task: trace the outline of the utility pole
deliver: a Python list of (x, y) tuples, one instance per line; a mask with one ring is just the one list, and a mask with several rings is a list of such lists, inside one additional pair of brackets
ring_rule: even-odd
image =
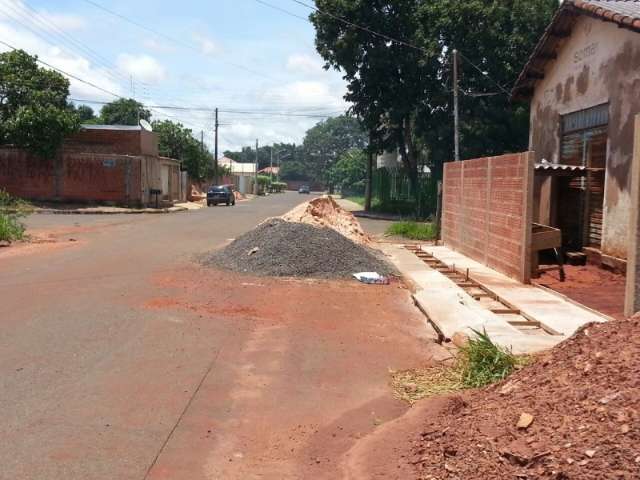
[(270, 149), (270, 177), (272, 183), (273, 181), (273, 144)]
[(205, 131), (201, 130), (201, 143), (200, 141), (201, 152), (204, 152), (204, 132)]
[(459, 90), (458, 79), (458, 52), (455, 48), (453, 51), (453, 98), (454, 106), (453, 104), (454, 114), (454, 157), (455, 161), (460, 161), (459, 139), (459, 95), (458, 88)]
[(258, 193), (258, 180), (257, 182), (258, 172), (259, 148), (259, 144), (258, 139), (256, 139), (255, 160), (254, 181), (254, 194), (257, 195)]
[(219, 128), (218, 113), (218, 109), (216, 106), (215, 111), (215, 118), (214, 151), (214, 183), (218, 184), (218, 132)]

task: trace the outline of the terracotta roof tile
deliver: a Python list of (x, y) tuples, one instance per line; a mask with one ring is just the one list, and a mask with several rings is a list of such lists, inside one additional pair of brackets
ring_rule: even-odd
[(615, 23), (622, 27), (640, 32), (640, 0), (565, 0), (557, 11), (520, 75), (512, 92), (512, 98), (527, 96), (526, 91), (531, 89), (537, 78), (541, 69), (548, 60), (554, 57), (554, 53), (558, 40), (558, 33), (562, 34), (567, 28), (571, 28), (573, 23), (572, 19), (581, 14), (589, 15), (602, 20)]

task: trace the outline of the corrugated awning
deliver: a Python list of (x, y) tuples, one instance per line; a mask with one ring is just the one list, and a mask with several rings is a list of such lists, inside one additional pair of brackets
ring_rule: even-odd
[(538, 175), (545, 175), (549, 176), (553, 175), (564, 176), (584, 176), (589, 169), (584, 166), (576, 165), (556, 164), (548, 162), (535, 163), (535, 173)]

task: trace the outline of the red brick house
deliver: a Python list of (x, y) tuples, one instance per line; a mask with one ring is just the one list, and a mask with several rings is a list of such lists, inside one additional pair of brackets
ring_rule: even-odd
[(0, 147), (0, 187), (17, 196), (33, 200), (112, 204), (132, 206), (155, 206), (156, 191), (160, 201), (165, 204), (181, 199), (180, 161), (159, 156), (157, 134), (145, 130), (138, 126), (100, 125), (84, 125), (80, 131), (66, 139), (59, 153), (53, 158), (40, 158), (25, 151), (11, 146)]

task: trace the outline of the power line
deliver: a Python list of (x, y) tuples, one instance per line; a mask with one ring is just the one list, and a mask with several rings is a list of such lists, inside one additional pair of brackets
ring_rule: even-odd
[[(196, 52), (201, 55), (208, 57), (197, 46), (189, 42), (173, 37), (149, 27), (142, 23), (109, 9), (98, 3), (92, 0), (81, 0), (107, 13), (146, 31), (173, 43)], [(274, 81), (278, 81), (270, 76), (236, 63), (223, 60), (219, 60), (222, 62), (255, 75)]]
[(458, 50), (458, 55), (464, 60), (472, 66), (480, 73), (485, 77), (492, 81), (502, 92), (510, 96), (511, 93), (507, 90), (489, 75), (488, 72), (484, 71), (459, 51)]
[(426, 54), (430, 53), (422, 47), (395, 38), (347, 20), (339, 16), (306, 3), (299, 0), (291, 0), (294, 2), (305, 7), (322, 14), (328, 16), (349, 26), (361, 30), (378, 37), (422, 52)]
[(310, 22), (309, 18), (296, 14), (285, 9), (267, 2), (263, 0), (254, 0), (254, 1), (267, 7), (275, 10), (285, 14), (302, 20), (306, 22), (311, 23)]
[[(252, 115), (278, 116), (295, 117), (325, 118), (334, 114), (340, 114), (345, 112), (338, 111), (326, 112), (326, 114), (322, 114), (318, 113), (314, 114), (308, 114), (292, 112), (258, 110), (223, 109), (218, 109), (220, 113)], [(171, 105), (148, 105), (147, 108), (153, 108), (167, 110), (189, 111), (206, 112), (214, 113), (216, 109), (209, 107), (183, 107)], [(81, 103), (104, 104), (109, 102), (84, 99), (71, 98), (72, 101)]]
[[(319, 13), (330, 17), (345, 24), (386, 40), (392, 42), (417, 50), (429, 55), (428, 51), (422, 47), (402, 40), (400, 40), (347, 20), (339, 16), (325, 10), (322, 10), (312, 5), (310, 5), (300, 0), (290, 0), (296, 3)], [(483, 70), (465, 56), (458, 50), (460, 57), (474, 67), (477, 71), (490, 80), (505, 94), (509, 95), (511, 93), (490, 76), (487, 72)], [(254, 0), (259, 1), (262, 3), (262, 0)]]
[[(73, 74), (71, 74), (48, 63), (34, 56), (35, 61), (52, 69), (61, 74), (94, 88), (119, 99), (125, 99), (125, 97), (110, 91), (93, 83), (83, 79)], [(171, 118), (179, 118), (158, 110), (157, 107), (144, 105), (143, 106), (161, 115)], [(0, 44), (1, 44), (13, 50), (19, 50), (16, 47), (0, 39)], [(191, 124), (195, 128), (202, 128), (199, 125)], [(104, 105), (109, 102), (96, 102)], [(188, 123), (183, 121), (186, 125)]]
[[(49, 28), (44, 19), (40, 19), (34, 10), (31, 16), (27, 16), (27, 13), (15, 7), (9, 0), (5, 0), (5, 7), (10, 8), (6, 12), (14, 21), (47, 43), (53, 46), (57, 42), (51, 40), (51, 37), (56, 38), (48, 29)], [(69, 47), (69, 41), (63, 38), (60, 41), (64, 50), (71, 54), (77, 53), (71, 49), (78, 51), (76, 47)], [(106, 73), (117, 82), (121, 81), (122, 76), (119, 78), (110, 71), (110, 67), (107, 67)], [(101, 61), (97, 61), (92, 58), (96, 63), (101, 64)], [(25, 3), (25, 7), (29, 7)], [(43, 29), (43, 24), (46, 28)]]
[[(62, 70), (34, 56), (35, 60), (40, 63), (68, 77), (101, 91), (114, 97), (122, 99), (123, 97), (117, 94), (88, 81), (69, 73)], [(0, 44), (4, 45), (9, 48), (13, 50), (17, 50), (19, 49), (2, 40), (0, 40)]]

